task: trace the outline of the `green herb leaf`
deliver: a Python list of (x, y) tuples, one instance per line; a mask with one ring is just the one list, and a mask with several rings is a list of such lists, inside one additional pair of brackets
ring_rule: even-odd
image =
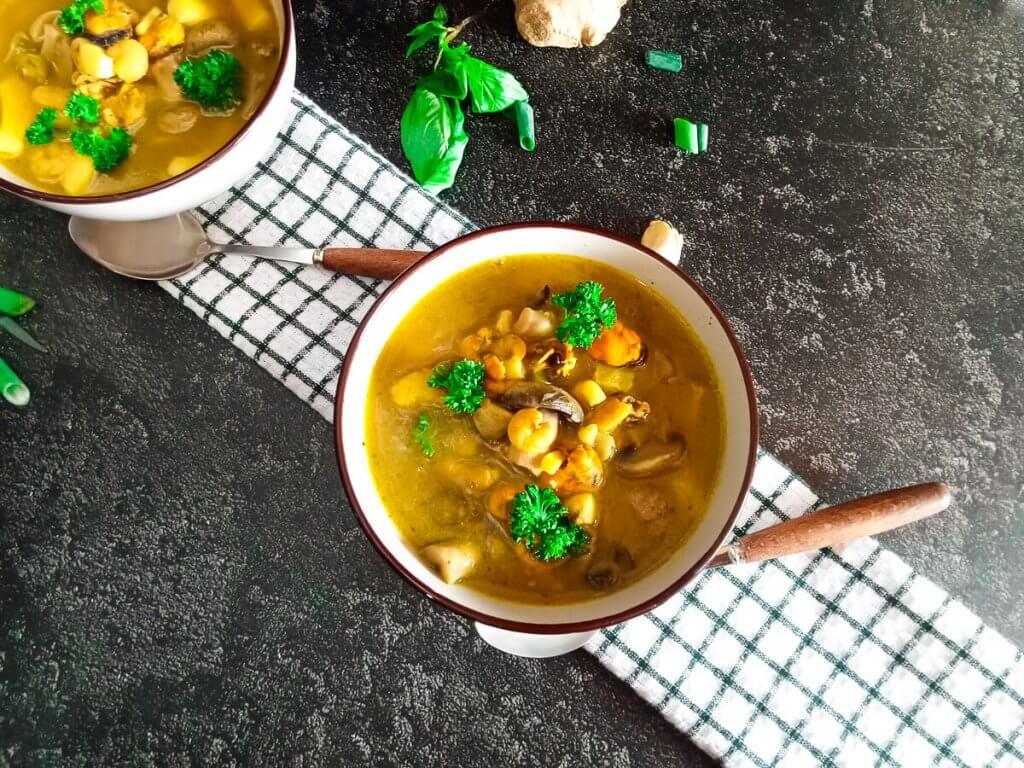
[(28, 312), (37, 304), (33, 298), (11, 289), (0, 287), (0, 313), (14, 317), (20, 316)]
[(488, 113), (499, 112), (519, 101), (527, 101), (529, 97), (525, 89), (513, 75), (476, 57), (466, 56), (465, 67), (468, 87), (470, 92), (473, 111), (477, 113)]
[(121, 128), (114, 128), (106, 136), (97, 128), (77, 130), (71, 133), (71, 144), (79, 154), (91, 157), (96, 170), (102, 172), (108, 172), (112, 170), (127, 158), (130, 153), (132, 145), (131, 135), (125, 130)]
[(95, 124), (99, 122), (99, 113), (100, 103), (98, 99), (79, 92), (74, 92), (70, 97), (65, 105), (64, 110), (65, 115), (73, 120), (77, 120), (89, 124)]
[(617, 312), (614, 300), (610, 298), (601, 298), (603, 287), (600, 283), (590, 281), (579, 283), (574, 291), (553, 296), (551, 300), (555, 305), (563, 308), (566, 313), (564, 320), (556, 330), (556, 335), (562, 342), (585, 348), (590, 346), (602, 332), (602, 326), (609, 328), (614, 324), (617, 318)]
[(460, 101), (466, 97), (467, 93), (466, 75), (464, 67), (458, 65), (451, 69), (439, 69), (421, 79), (417, 85), (418, 88), (428, 90), (441, 97), (448, 97)]
[(458, 171), (462, 163), (469, 138), (464, 129), (465, 116), (461, 106), (458, 101), (450, 99), (449, 102), (453, 115), (452, 135), (446, 150), (430, 177), (421, 181), (422, 189), (431, 194), (436, 194), (453, 186)]
[(75, 0), (71, 5), (62, 10), (57, 19), (58, 24), (66, 34), (73, 36), (81, 34), (85, 30), (84, 17), (88, 10), (92, 10), (99, 14), (104, 13), (105, 7), (102, 0)]
[(447, 407), (456, 413), (473, 413), (477, 411), (485, 398), (484, 385), (484, 367), (482, 363), (465, 359), (454, 363), (446, 363), (435, 368), (427, 383), (431, 387), (447, 390), (443, 401)]
[(414, 176), (421, 184), (431, 178), (448, 151), (453, 135), (454, 113), (450, 100), (426, 89), (416, 88), (401, 118), (401, 140), (403, 151), (412, 166)]
[(428, 458), (432, 458), (435, 454), (431, 432), (431, 424), (429, 418), (425, 415), (421, 415), (413, 432), (413, 440), (420, 448), (423, 454)]
[(52, 108), (44, 108), (37, 115), (35, 119), (25, 131), (26, 140), (31, 144), (36, 145), (44, 145), (53, 141), (54, 137), (53, 130), (55, 122), (58, 117), (58, 111)]
[(187, 98), (211, 109), (227, 109), (238, 103), (241, 80), (241, 65), (237, 57), (227, 51), (216, 49), (197, 59), (188, 59), (180, 64), (174, 72), (174, 80)]
[(414, 38), (409, 45), (406, 51), (405, 58), (407, 59), (418, 50), (428, 44), (433, 42), (440, 45), (449, 29), (442, 23), (436, 20), (432, 20), (419, 25), (409, 32), (407, 36)]
[(433, 15), (433, 19), (442, 23), (446, 23), (448, 19), (448, 15), (446, 9), (439, 3), (435, 8)]
[(567, 511), (553, 490), (549, 488), (542, 489), (535, 485), (527, 485), (524, 491), (514, 496), (510, 522), (510, 533), (515, 541), (523, 544), (534, 557), (543, 561), (555, 560), (567, 556), (578, 556), (584, 553), (590, 540), (589, 534), (580, 526), (569, 520)]

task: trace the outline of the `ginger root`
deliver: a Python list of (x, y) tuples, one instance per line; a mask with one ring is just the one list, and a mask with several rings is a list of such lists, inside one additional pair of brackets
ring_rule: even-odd
[(620, 9), (627, 0), (515, 0), (517, 25), (520, 33), (525, 40), (534, 46), (571, 48), (585, 46), (595, 46), (601, 43), (620, 19)]

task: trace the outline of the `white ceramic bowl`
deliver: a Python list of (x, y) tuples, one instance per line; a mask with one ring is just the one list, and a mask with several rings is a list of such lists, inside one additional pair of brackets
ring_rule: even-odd
[[(462, 615), (492, 627), (533, 635), (580, 633), (611, 625), (648, 611), (687, 584), (717, 550), (732, 525), (748, 487), (755, 463), (758, 432), (756, 401), (751, 377), (739, 344), (721, 312), (691, 278), (643, 246), (599, 230), (561, 224), (524, 223), (481, 230), (444, 245), (398, 277), (370, 311), (353, 340), (339, 381), (335, 415), (336, 442), (341, 473), (357, 516), (372, 541), (397, 570), (431, 598)], [(707, 348), (722, 384), (726, 420), (723, 468), (705, 517), (689, 540), (659, 568), (623, 590), (576, 604), (553, 606), (529, 605), (498, 599), (457, 584), (445, 584), (407, 545), (385, 509), (372, 477), (364, 442), (366, 399), (371, 371), (385, 342), (407, 312), (430, 290), (462, 270), (498, 257), (526, 253), (559, 253), (584, 257), (616, 266), (649, 284), (682, 314)]]
[(4, 167), (0, 167), (0, 189), (66, 214), (101, 220), (130, 221), (148, 220), (183, 212), (215, 197), (251, 173), (258, 162), (267, 154), (287, 116), (294, 87), (296, 60), (296, 50), (291, 0), (272, 0), (281, 33), (281, 55), (277, 70), (263, 101), (250, 119), (233, 139), (203, 162), (184, 173), (159, 183), (123, 193), (91, 197), (59, 195), (39, 190)]

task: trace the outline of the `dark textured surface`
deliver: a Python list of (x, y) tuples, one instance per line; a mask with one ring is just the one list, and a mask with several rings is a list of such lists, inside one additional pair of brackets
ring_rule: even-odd
[[(686, 229), (686, 264), (727, 310), (749, 351), (762, 402), (763, 440), (831, 500), (934, 477), (954, 485), (956, 506), (940, 520), (883, 538), (919, 569), (942, 582), (1017, 643), (1024, 642), (1024, 579), (1020, 574), (1024, 400), (1024, 330), (1021, 197), (1024, 192), (1024, 31), (1021, 20), (999, 6), (964, 2), (843, 3), (815, 10), (780, 3), (635, 1), (606, 45), (591, 51), (532, 50), (517, 39), (504, 4), (467, 34), (480, 53), (519, 74), (537, 106), (540, 150), (522, 154), (501, 122), (474, 118), (466, 166), (449, 200), (481, 225), (525, 218), (569, 218), (637, 235), (652, 214), (672, 219)], [(5, 198), (0, 203), (0, 280), (43, 298), (44, 306), (25, 324), (58, 350), (45, 358), (0, 339), (0, 350), (33, 386), (34, 402), (23, 412), (0, 407), (0, 765), (108, 764), (705, 765), (696, 749), (584, 654), (544, 663), (508, 659), (482, 646), (465, 624), (434, 609), (391, 573), (360, 534), (342, 497), (326, 423), (156, 287), (129, 283), (95, 269), (67, 244), (62, 217)], [(399, 160), (396, 122), (413, 75), (397, 54), (404, 29), (430, 5), (410, 2), (334, 3), (299, 3), (300, 87), (392, 159)], [(680, 158), (667, 143), (668, 120), (679, 113), (711, 123), (711, 152), (696, 159)], [(682, 49), (687, 67), (679, 77), (650, 71), (640, 63), (648, 47)]]

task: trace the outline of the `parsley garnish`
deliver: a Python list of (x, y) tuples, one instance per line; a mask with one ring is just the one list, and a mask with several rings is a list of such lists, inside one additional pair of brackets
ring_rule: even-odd
[(75, 0), (72, 4), (61, 11), (56, 21), (64, 32), (72, 36), (81, 34), (84, 30), (84, 16), (88, 10), (92, 10), (99, 14), (105, 11), (104, 3), (100, 0)]
[(510, 523), (510, 532), (514, 540), (523, 544), (534, 557), (545, 562), (568, 556), (579, 556), (585, 551), (590, 539), (589, 534), (579, 525), (569, 520), (567, 511), (553, 490), (549, 488), (542, 489), (534, 485), (527, 485), (525, 489), (514, 497)]
[(75, 92), (70, 97), (64, 107), (64, 112), (69, 118), (89, 124), (95, 124), (99, 122), (99, 114), (100, 102), (95, 98), (79, 92)]
[(589, 347), (602, 333), (602, 326), (610, 329), (618, 317), (614, 300), (610, 298), (601, 298), (603, 287), (600, 283), (589, 281), (579, 283), (574, 291), (553, 296), (551, 300), (554, 304), (564, 309), (566, 313), (564, 320), (556, 331), (557, 338), (564, 343), (583, 348)]
[(34, 145), (43, 145), (52, 142), (54, 138), (53, 128), (58, 116), (57, 110), (50, 108), (45, 108), (38, 113), (35, 119), (26, 130), (25, 135), (28, 142)]
[(432, 458), (435, 454), (435, 450), (431, 434), (431, 426), (429, 418), (425, 415), (421, 415), (413, 432), (413, 440), (420, 448), (423, 454), (428, 458)]
[(482, 363), (464, 359), (454, 363), (446, 363), (435, 368), (427, 383), (430, 387), (444, 389), (448, 392), (443, 400), (447, 407), (458, 413), (474, 413), (479, 409), (485, 397), (483, 386), (484, 376), (484, 367)]
[(132, 144), (131, 135), (125, 130), (121, 128), (114, 128), (105, 136), (98, 128), (75, 130), (71, 135), (71, 143), (78, 153), (91, 157), (96, 170), (102, 172), (109, 172), (127, 158), (130, 152)]
[(239, 90), (241, 78), (241, 65), (237, 57), (227, 51), (216, 49), (197, 59), (189, 59), (181, 63), (174, 72), (174, 80), (187, 98), (198, 103), (204, 107), (215, 109), (224, 109), (234, 106), (239, 100)]

